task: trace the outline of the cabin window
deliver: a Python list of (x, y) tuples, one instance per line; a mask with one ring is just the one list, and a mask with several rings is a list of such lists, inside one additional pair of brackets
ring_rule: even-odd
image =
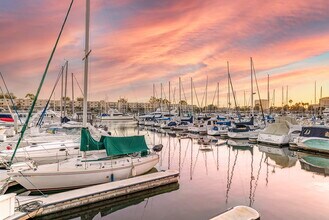
[(61, 148), (61, 149), (58, 150), (60, 151), (65, 151), (66, 149), (65, 148)]

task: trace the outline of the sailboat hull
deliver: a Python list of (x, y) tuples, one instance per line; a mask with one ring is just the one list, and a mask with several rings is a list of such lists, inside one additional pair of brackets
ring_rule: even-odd
[(119, 180), (126, 179), (130, 177), (144, 174), (153, 168), (159, 162), (159, 155), (153, 154), (145, 157), (133, 158), (129, 157), (125, 157), (113, 160), (106, 160), (85, 162), (75, 158), (59, 163), (39, 166), (37, 170), (20, 168), (9, 171), (8, 174), (10, 176), (21, 185), (28, 190), (33, 191), (56, 191), (77, 188), (109, 182)]

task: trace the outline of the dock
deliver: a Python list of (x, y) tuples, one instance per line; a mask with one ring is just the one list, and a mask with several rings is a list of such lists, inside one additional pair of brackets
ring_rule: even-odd
[(27, 219), (39, 216), (47, 215), (64, 211), (82, 206), (93, 204), (101, 201), (108, 200), (147, 190), (162, 186), (163, 186), (178, 182), (179, 172), (174, 170), (166, 170), (168, 171), (163, 171), (140, 176), (119, 181), (113, 182), (67, 191), (60, 193), (43, 196), (16, 196), (16, 209), (22, 211), (17, 211), (7, 219)]

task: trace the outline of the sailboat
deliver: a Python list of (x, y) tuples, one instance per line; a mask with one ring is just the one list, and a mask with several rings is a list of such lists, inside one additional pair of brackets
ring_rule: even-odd
[[(88, 63), (88, 57), (90, 53), (89, 48), (89, 28), (90, 0), (86, 0), (86, 37), (85, 44), (84, 87), (83, 114), (83, 127), (81, 131), (80, 151), (84, 152), (82, 156), (74, 157), (64, 161), (51, 164), (41, 165), (37, 165), (34, 161), (23, 163), (13, 164), (7, 174), (28, 190), (33, 191), (49, 191), (69, 189), (104, 183), (106, 182), (129, 178), (129, 177), (144, 174), (153, 168), (159, 162), (159, 156), (155, 153), (161, 150), (162, 146), (153, 147), (153, 152), (147, 147), (144, 136), (118, 137), (102, 136), (100, 141), (96, 141), (91, 135), (87, 127), (87, 121)], [(87, 156), (86, 152), (96, 152), (91, 155)]]
[(80, 151), (87, 152), (93, 151), (99, 153), (94, 153), (88, 156), (82, 156), (76, 157), (56, 163), (43, 165), (38, 165), (33, 161), (26, 163), (19, 163), (12, 165), (11, 169), (7, 174), (29, 191), (53, 191), (77, 188), (119, 180), (146, 173), (154, 167), (159, 162), (159, 155), (150, 151), (146, 144), (144, 136), (119, 137), (103, 136), (99, 142), (92, 138), (87, 128), (82, 128), (81, 136)]

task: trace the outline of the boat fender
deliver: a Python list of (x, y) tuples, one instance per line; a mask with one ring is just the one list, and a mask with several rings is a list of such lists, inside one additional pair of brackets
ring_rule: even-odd
[(133, 177), (137, 175), (137, 172), (135, 167), (133, 164), (131, 172)]
[(110, 181), (113, 182), (114, 180), (114, 174), (112, 173), (110, 177)]
[(162, 150), (163, 146), (162, 144), (157, 144), (159, 145), (155, 145), (152, 149), (154, 150), (152, 151), (159, 152)]

